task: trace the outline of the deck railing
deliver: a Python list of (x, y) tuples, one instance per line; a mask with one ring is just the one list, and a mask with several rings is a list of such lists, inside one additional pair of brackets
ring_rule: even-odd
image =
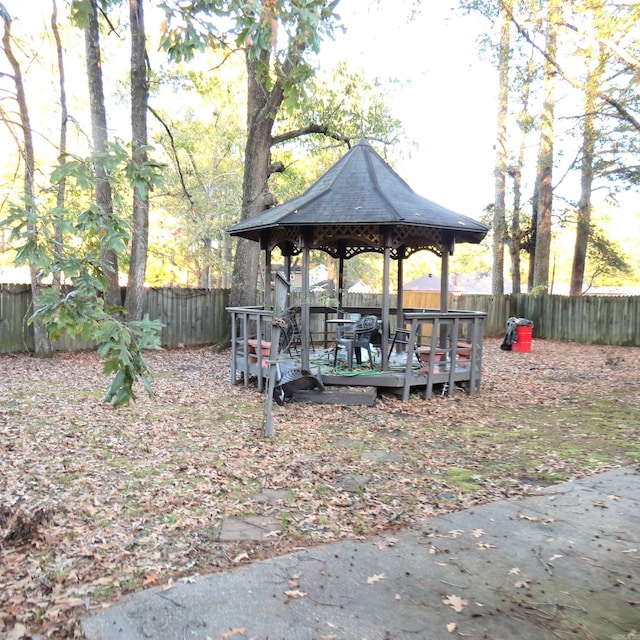
[(250, 376), (256, 376), (258, 388), (261, 392), (264, 387), (264, 381), (268, 374), (269, 365), (268, 360), (271, 354), (271, 342), (273, 319), (273, 311), (258, 307), (226, 307), (230, 315), (231, 327), (231, 363), (230, 380), (232, 384), (236, 384), (238, 374), (242, 374), (245, 386), (248, 386)]
[(483, 327), (486, 314), (481, 312), (463, 311), (455, 311), (443, 312), (435, 310), (418, 312), (409, 312), (404, 314), (405, 327), (399, 329), (406, 333), (408, 354), (415, 353), (422, 364), (420, 369), (415, 368), (411, 357), (407, 357), (403, 395), (403, 401), (407, 401), (412, 387), (425, 385), (424, 398), (431, 398), (434, 384), (442, 384), (445, 392), (450, 396), (455, 393), (457, 383), (465, 383), (469, 394), (479, 391), (481, 379), (483, 336)]
[[(392, 348), (407, 352), (406, 366), (400, 375), (389, 376), (389, 371), (380, 371), (380, 386), (395, 386), (402, 390), (403, 401), (408, 401), (412, 388), (425, 387), (424, 398), (432, 397), (434, 385), (441, 384), (445, 393), (454, 394), (458, 384), (464, 384), (471, 395), (480, 389), (482, 358), (483, 327), (486, 314), (482, 312), (425, 310), (411, 311), (403, 314), (403, 326), (394, 326), (392, 335), (380, 345), (382, 349)], [(231, 349), (230, 380), (233, 385), (238, 381), (238, 375), (242, 376), (244, 385), (248, 386), (250, 378), (255, 377), (259, 391), (264, 389), (276, 347), (272, 342), (274, 316), (272, 311), (257, 307), (227, 307), (231, 320)], [(314, 313), (327, 319), (327, 309), (318, 307)], [(368, 375), (366, 380), (369, 385), (376, 385), (377, 376)], [(350, 312), (370, 313), (372, 309), (349, 309)], [(354, 377), (345, 378), (348, 387), (356, 382)], [(335, 375), (328, 375), (331, 384), (337, 384)]]

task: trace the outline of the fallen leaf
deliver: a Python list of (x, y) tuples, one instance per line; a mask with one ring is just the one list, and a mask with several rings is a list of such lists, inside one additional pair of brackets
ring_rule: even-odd
[(449, 633), (453, 633), (457, 628), (457, 624), (455, 623), (448, 623), (446, 626), (447, 630)]
[(239, 554), (233, 559), (234, 564), (235, 563), (236, 563), (249, 559), (249, 555), (245, 552), (243, 552)]
[(234, 628), (226, 632), (221, 633), (219, 637), (223, 639), (230, 638), (238, 635), (245, 634), (247, 630), (245, 627), (241, 627), (243, 628)]
[(456, 595), (450, 595), (442, 602), (445, 604), (452, 607), (456, 612), (461, 612), (468, 603), (468, 600), (463, 599)]
[(539, 517), (523, 515), (522, 514), (518, 516), (520, 517), (518, 518), (523, 519), (532, 522), (540, 522), (543, 520)]
[(373, 584), (385, 579), (386, 575), (383, 573), (379, 574), (377, 574), (367, 578), (367, 583), (369, 584)]
[(477, 542), (479, 543), (476, 543), (476, 548), (483, 550), (487, 549), (496, 548), (496, 546), (491, 544), (481, 542)]
[(26, 633), (26, 628), (22, 623), (17, 623), (9, 633), (7, 636), (7, 640), (18, 640), (24, 637)]
[(159, 577), (157, 573), (158, 572), (152, 571), (147, 574), (142, 583), (143, 586), (148, 586), (158, 581)]

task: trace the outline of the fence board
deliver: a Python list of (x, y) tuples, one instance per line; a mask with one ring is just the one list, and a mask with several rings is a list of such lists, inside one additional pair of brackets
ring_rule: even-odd
[(30, 313), (31, 297), (31, 286), (19, 284), (0, 284), (0, 353), (8, 353), (31, 350), (34, 348), (32, 331), (27, 325), (27, 319)]

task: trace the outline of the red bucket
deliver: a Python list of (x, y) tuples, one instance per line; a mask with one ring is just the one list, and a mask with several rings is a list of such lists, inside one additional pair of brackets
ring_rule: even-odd
[(512, 351), (524, 353), (528, 353), (531, 352), (532, 340), (532, 334), (533, 326), (516, 325), (517, 340), (512, 345)]

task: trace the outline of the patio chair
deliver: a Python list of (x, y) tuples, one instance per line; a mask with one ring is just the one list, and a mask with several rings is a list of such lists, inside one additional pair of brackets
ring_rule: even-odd
[[(388, 357), (390, 360), (395, 347), (397, 353), (402, 353), (409, 344), (410, 330), (403, 328), (396, 328), (393, 339), (391, 339), (388, 353)], [(415, 343), (413, 346), (413, 351), (418, 363), (420, 362), (420, 357), (417, 348), (421, 346), (421, 335), (415, 335)]]
[(373, 333), (377, 330), (378, 318), (374, 315), (369, 315), (360, 319), (354, 324), (339, 329), (334, 355), (334, 368), (337, 364), (338, 352), (340, 348), (344, 348), (346, 351), (348, 369), (353, 369), (353, 355), (355, 351), (357, 364), (362, 365), (362, 356), (361, 349), (366, 349), (368, 354), (370, 367), (373, 369), (373, 359), (371, 349), (371, 338)]
[[(286, 325), (281, 329), (279, 343), (279, 353), (287, 351), (290, 357), (292, 349), (297, 352), (301, 344), (302, 333), (297, 318), (300, 311), (300, 307), (291, 307), (287, 310), (285, 319)], [(310, 331), (309, 336), (311, 349), (315, 350), (311, 333)]]

